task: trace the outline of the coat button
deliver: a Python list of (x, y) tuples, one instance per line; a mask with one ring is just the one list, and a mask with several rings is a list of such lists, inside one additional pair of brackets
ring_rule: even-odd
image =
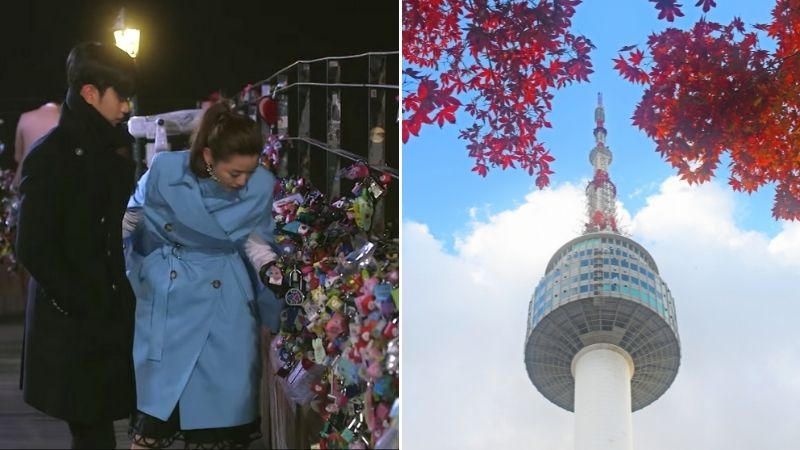
[(61, 313), (66, 316), (70, 315), (69, 314), (67, 311), (63, 310), (60, 306), (55, 300), (51, 298), (50, 301), (52, 305), (53, 306)]
[(174, 280), (177, 276), (177, 272), (174, 270), (173, 269), (170, 273), (170, 279)]
[(74, 150), (76, 156), (82, 156), (84, 154), (84, 150), (82, 148), (78, 147)]
[(164, 228), (167, 232), (171, 232), (173, 229), (173, 225), (170, 223), (166, 223), (164, 226)]
[(115, 291), (117, 290), (117, 285), (114, 283), (112, 283), (111, 286), (112, 290)]
[(220, 280), (213, 280), (212, 283), (211, 283), (214, 288), (219, 288), (221, 284)]
[(105, 223), (105, 219), (106, 220), (104, 216), (100, 218), (100, 223), (103, 224)]

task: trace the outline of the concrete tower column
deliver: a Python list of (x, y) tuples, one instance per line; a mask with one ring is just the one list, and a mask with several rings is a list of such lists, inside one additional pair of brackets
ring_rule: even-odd
[(632, 432), (631, 384), (634, 368), (633, 360), (626, 351), (615, 345), (603, 343), (589, 345), (580, 350), (572, 360), (572, 373), (575, 380), (575, 450), (633, 450)]

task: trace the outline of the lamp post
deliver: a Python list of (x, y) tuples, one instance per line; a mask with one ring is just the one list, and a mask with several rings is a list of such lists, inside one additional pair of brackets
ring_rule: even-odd
[[(126, 22), (125, 8), (121, 7), (116, 19), (113, 30), (116, 46), (125, 51), (135, 60), (139, 51), (140, 33), (140, 29), (130, 27)], [(142, 152), (141, 139), (137, 138), (135, 143), (133, 156), (136, 166), (135, 176), (137, 181), (142, 171)], [(131, 97), (130, 115), (134, 116), (138, 114), (138, 97), (136, 94)]]

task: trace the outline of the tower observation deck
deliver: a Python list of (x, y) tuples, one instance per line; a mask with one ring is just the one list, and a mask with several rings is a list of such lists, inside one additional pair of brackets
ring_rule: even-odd
[(680, 345), (674, 303), (670, 290), (660, 276), (655, 261), (643, 246), (618, 232), (615, 209), (616, 188), (607, 174), (613, 156), (605, 143), (604, 112), (599, 93), (594, 133), (596, 144), (589, 157), (595, 176), (586, 186), (587, 220), (584, 233), (561, 246), (551, 258), (529, 304), (525, 358), (528, 375), (535, 386), (548, 400), (565, 409), (576, 413), (575, 449), (632, 449), (631, 413), (652, 403), (668, 389), (677, 374), (680, 360)]

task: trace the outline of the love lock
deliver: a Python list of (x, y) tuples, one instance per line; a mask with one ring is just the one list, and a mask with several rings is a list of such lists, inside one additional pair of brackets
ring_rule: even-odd
[(295, 267), (289, 274), (289, 282), (291, 287), (288, 289), (284, 296), (285, 302), (288, 306), (301, 306), (305, 299), (305, 295), (303, 291), (303, 281), (302, 272)]

